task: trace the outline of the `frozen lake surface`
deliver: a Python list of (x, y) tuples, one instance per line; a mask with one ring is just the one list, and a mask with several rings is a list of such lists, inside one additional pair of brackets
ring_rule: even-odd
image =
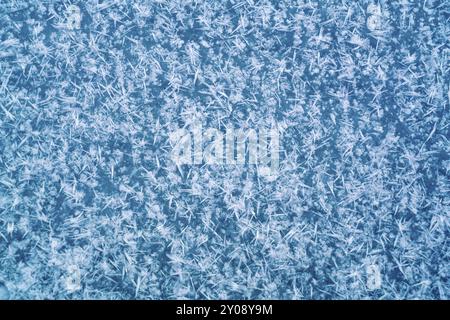
[[(0, 11), (0, 299), (449, 299), (449, 269), (450, 159), (449, 67), (450, 7), (449, 1), (266, 1), (166, 1), (67, 1), (1, 1)], [(170, 136), (180, 128), (190, 130), (197, 124), (214, 129), (216, 137), (230, 128), (248, 131), (276, 127), (280, 132), (276, 172), (258, 162), (211, 164), (202, 161), (179, 165), (173, 161)], [(199, 148), (213, 146), (207, 133)]]

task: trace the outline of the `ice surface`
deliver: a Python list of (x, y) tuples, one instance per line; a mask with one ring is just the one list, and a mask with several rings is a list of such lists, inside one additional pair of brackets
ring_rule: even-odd
[[(266, 1), (200, 1), (92, 0), (88, 1), (0, 1), (0, 282), (0, 298), (27, 299), (161, 299), (166, 298), (221, 299), (449, 299), (449, 269), (450, 159), (449, 69), (450, 1)], [(176, 165), (170, 158), (170, 134), (195, 123), (225, 132), (228, 127), (249, 130), (277, 124), (282, 130), (278, 172), (272, 174), (267, 167), (255, 165)]]

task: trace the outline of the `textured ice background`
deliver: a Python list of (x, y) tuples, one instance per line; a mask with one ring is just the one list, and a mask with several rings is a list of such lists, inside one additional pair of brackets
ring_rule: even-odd
[[(450, 294), (449, 271), (450, 159), (449, 69), (450, 1), (269, 1), (265, 0), (195, 1), (34, 1), (0, 0), (0, 299), (150, 299), (173, 298), (336, 299), (448, 299)], [(256, 166), (175, 166), (170, 159), (169, 133), (195, 120), (215, 129), (227, 126), (256, 128), (276, 121), (283, 129), (279, 176), (275, 181), (258, 176)]]

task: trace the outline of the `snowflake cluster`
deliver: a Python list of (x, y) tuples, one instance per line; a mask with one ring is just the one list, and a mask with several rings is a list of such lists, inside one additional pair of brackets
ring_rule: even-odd
[[(221, 0), (117, 0), (57, 1), (13, 0), (0, 2), (0, 299), (446, 299), (450, 298), (450, 89), (450, 2), (445, 0), (359, 0)], [(194, 123), (223, 130), (228, 127), (251, 129), (276, 124), (281, 128), (279, 170), (276, 179), (262, 179), (256, 165), (177, 165), (170, 157), (170, 133)]]

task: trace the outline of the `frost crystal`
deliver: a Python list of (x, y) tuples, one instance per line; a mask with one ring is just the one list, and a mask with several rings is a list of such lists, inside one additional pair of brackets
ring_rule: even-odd
[[(132, 0), (46, 1), (19, 0), (0, 3), (0, 299), (449, 299), (450, 133), (449, 1), (361, 1), (253, 0), (205, 1)], [(275, 126), (281, 134), (260, 143), (260, 129)], [(235, 139), (230, 130), (245, 133)]]

